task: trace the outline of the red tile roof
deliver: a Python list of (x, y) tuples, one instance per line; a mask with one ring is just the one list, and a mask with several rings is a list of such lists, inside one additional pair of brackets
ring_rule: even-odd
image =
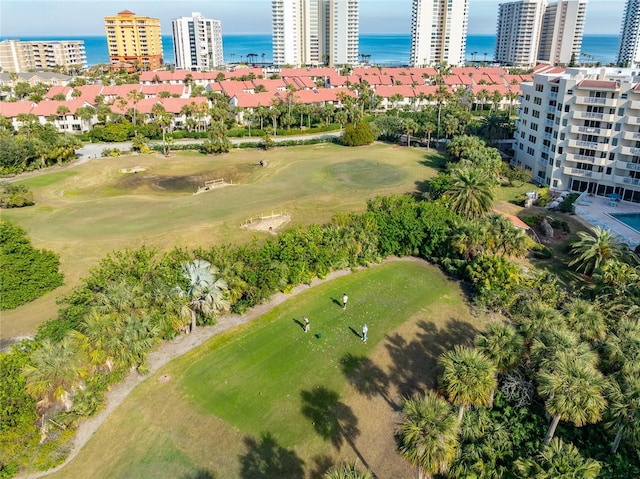
[(610, 89), (618, 89), (619, 85), (617, 81), (597, 80), (581, 80), (577, 85), (578, 88), (584, 87), (585, 88)]
[(14, 102), (0, 102), (0, 115), (1, 115), (7, 118), (15, 118), (21, 114), (26, 114), (30, 113), (33, 108), (35, 104), (30, 101), (18, 101)]

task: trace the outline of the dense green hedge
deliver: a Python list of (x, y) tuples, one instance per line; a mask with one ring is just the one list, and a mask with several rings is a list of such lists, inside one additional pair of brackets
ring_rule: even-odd
[(25, 230), (6, 221), (0, 220), (0, 310), (11, 309), (28, 302), (63, 284), (63, 276), (59, 271), (59, 256), (51, 251), (34, 249)]

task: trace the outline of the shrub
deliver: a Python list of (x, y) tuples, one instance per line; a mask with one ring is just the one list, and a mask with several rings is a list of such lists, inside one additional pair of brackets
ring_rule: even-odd
[(346, 146), (361, 146), (371, 144), (375, 139), (370, 127), (368, 123), (364, 122), (360, 122), (355, 125), (348, 125), (341, 137), (342, 144)]
[(25, 230), (6, 221), (0, 221), (0, 310), (12, 309), (30, 301), (63, 284), (63, 276), (59, 271), (59, 256), (51, 251), (33, 249)]
[(553, 252), (549, 248), (544, 245), (540, 244), (536, 244), (532, 249), (534, 257), (540, 259), (548, 259), (553, 257)]
[(33, 193), (24, 185), (9, 184), (0, 186), (0, 208), (17, 208), (34, 205), (35, 203)]

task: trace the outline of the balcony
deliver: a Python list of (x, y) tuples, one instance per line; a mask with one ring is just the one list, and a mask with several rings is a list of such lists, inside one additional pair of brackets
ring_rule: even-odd
[(572, 125), (570, 128), (570, 132), (575, 134), (580, 133), (596, 134), (600, 134), (602, 129), (594, 127), (578, 126)]
[(564, 167), (562, 172), (567, 175), (575, 176), (597, 180), (601, 180), (603, 176), (603, 173), (595, 172), (589, 170), (585, 170), (576, 168)]
[(640, 101), (630, 101), (628, 105), (629, 108), (639, 110), (640, 108)]
[(597, 149), (599, 144), (596, 142), (594, 142), (579, 140), (570, 139), (568, 142), (568, 146), (570, 147), (579, 148), (586, 148), (593, 149), (593, 150)]
[(616, 183), (620, 183), (629, 185), (638, 186), (640, 185), (640, 179), (630, 177), (626, 176), (614, 176), (614, 179)]
[(623, 135), (623, 139), (626, 140), (640, 140), (640, 132), (624, 132)]
[(558, 92), (549, 92), (549, 97), (553, 99), (557, 99), (558, 97)]
[(608, 106), (612, 107), (615, 106), (615, 99), (599, 97), (580, 96), (576, 96), (575, 101), (576, 104), (587, 105), (595, 105)]
[(591, 156), (576, 154), (572, 154), (568, 153), (566, 157), (567, 161), (586, 163), (598, 166), (605, 166), (608, 162), (608, 158), (602, 158)]
[(614, 115), (596, 112), (578, 111), (573, 111), (573, 118), (578, 119), (590, 119), (608, 122), (614, 122)]
[(615, 162), (615, 167), (618, 169), (628, 170), (635, 171), (640, 171), (640, 163), (627, 162), (619, 160)]
[(620, 149), (620, 153), (624, 155), (631, 156), (640, 156), (640, 148), (624, 146), (623, 145)]

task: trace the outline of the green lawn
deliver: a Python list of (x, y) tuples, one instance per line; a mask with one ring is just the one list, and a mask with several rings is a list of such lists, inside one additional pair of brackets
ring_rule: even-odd
[[(319, 477), (327, 465), (339, 461), (364, 461), (380, 477), (409, 477), (413, 472), (395, 451), (396, 410), (402, 395), (434, 386), (437, 355), (454, 344), (469, 343), (480, 325), (470, 314), (458, 284), (447, 279), (438, 269), (420, 261), (398, 261), (360, 271), (311, 288), (284, 303), (257, 320), (216, 337), (184, 357), (171, 363), (139, 386), (97, 432), (75, 460), (53, 478), (123, 478), (130, 477), (185, 478), (197, 477), (286, 478)], [(300, 324), (303, 314), (311, 319), (311, 331), (305, 334)], [(365, 344), (358, 336), (365, 321), (369, 328), (369, 339)], [(344, 291), (351, 297), (346, 312), (339, 304)]]
[[(66, 285), (20, 308), (3, 313), (2, 332), (8, 337), (30, 334), (39, 323), (55, 315), (57, 298), (69, 291), (102, 258), (110, 251), (147, 245), (166, 250), (175, 246), (204, 247), (217, 243), (243, 243), (268, 235), (240, 228), (242, 222), (266, 213), (289, 212), (293, 224), (325, 223), (337, 212), (364, 211), (368, 197), (416, 191), (416, 183), (434, 175), (436, 171), (429, 167), (435, 153), (415, 148), (403, 148), (379, 143), (367, 147), (349, 148), (328, 144), (284, 148), (269, 150), (235, 150), (222, 156), (207, 156), (197, 153), (167, 158), (154, 154), (97, 159), (67, 171), (49, 173), (24, 181), (35, 192), (36, 206), (3, 212), (3, 216), (14, 221), (27, 230), (35, 246), (59, 252)], [(206, 181), (222, 177), (233, 185), (198, 195), (192, 194)], [(119, 170), (136, 166), (146, 169), (138, 173), (126, 174)], [(267, 168), (259, 167), (259, 160), (267, 160)]]

